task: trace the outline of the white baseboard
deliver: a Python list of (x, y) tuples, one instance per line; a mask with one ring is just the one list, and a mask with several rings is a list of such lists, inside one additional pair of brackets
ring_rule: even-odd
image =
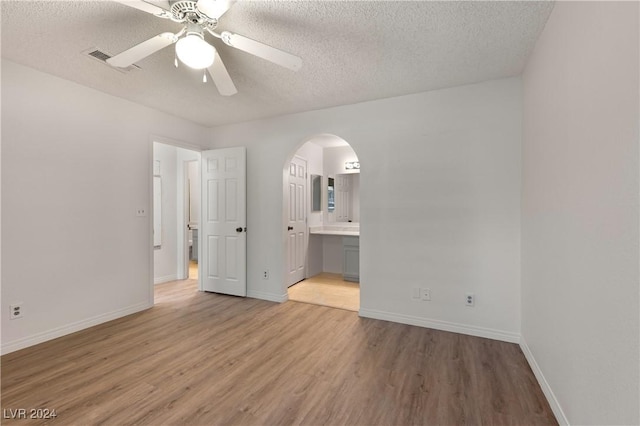
[(455, 323), (444, 321), (406, 315), (362, 308), (359, 311), (359, 315), (363, 317), (384, 320), (435, 329), (497, 340), (513, 343), (519, 343), (520, 339), (520, 335), (516, 333), (493, 329), (474, 326)]
[(1, 346), (0, 353), (3, 355), (41, 343), (97, 325), (141, 311), (152, 307), (153, 303), (144, 302), (125, 308), (103, 314), (43, 332), (30, 336), (22, 338), (6, 343)]
[(281, 295), (265, 292), (253, 290), (247, 290), (247, 297), (265, 300), (280, 303), (282, 303), (288, 300), (288, 292)]
[(169, 275), (160, 277), (154, 277), (154, 285), (172, 281), (174, 281), (178, 280), (178, 278), (177, 274), (171, 274), (173, 275)]
[(562, 409), (557, 399), (535, 359), (523, 336), (521, 336), (520, 343), (520, 347), (532, 370), (549, 404), (557, 420), (560, 425), (569, 425), (569, 422)]

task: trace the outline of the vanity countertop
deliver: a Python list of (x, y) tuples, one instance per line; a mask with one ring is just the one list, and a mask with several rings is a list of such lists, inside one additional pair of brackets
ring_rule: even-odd
[(323, 235), (351, 236), (359, 236), (359, 225), (347, 226), (332, 226), (326, 226), (312, 227), (311, 226), (309, 230), (310, 234)]

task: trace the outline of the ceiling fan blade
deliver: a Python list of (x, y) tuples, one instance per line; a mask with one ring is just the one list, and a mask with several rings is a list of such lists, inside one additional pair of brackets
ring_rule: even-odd
[(279, 65), (294, 71), (300, 70), (302, 64), (302, 59), (296, 56), (278, 49), (237, 34), (224, 31), (221, 35), (222, 40), (228, 45)]
[(209, 17), (219, 19), (223, 14), (227, 12), (230, 8), (237, 0), (198, 0), (196, 7), (199, 11), (203, 13)]
[(220, 57), (216, 50), (214, 62), (208, 69), (213, 81), (215, 84), (220, 94), (224, 96), (230, 96), (236, 94), (237, 90)]
[(171, 18), (171, 13), (168, 11), (160, 7), (146, 2), (141, 0), (112, 0), (122, 4), (154, 15), (159, 17), (168, 19)]
[(142, 59), (176, 42), (178, 38), (173, 33), (167, 32), (158, 35), (135, 46), (123, 52), (108, 59), (106, 62), (111, 65), (116, 67), (125, 68)]

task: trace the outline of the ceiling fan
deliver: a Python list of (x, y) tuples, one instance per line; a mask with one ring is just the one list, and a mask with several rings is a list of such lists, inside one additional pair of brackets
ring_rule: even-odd
[(207, 70), (220, 94), (224, 96), (230, 96), (238, 92), (215, 48), (205, 40), (205, 32), (221, 40), (227, 45), (259, 57), (294, 71), (300, 70), (303, 61), (299, 57), (243, 36), (226, 31), (219, 33), (215, 31), (220, 17), (234, 4), (236, 0), (171, 0), (160, 2), (167, 5), (168, 9), (140, 0), (113, 0), (120, 3), (165, 19), (184, 24), (183, 29), (177, 33), (166, 32), (158, 35), (108, 59), (107, 63), (115, 67), (125, 68), (142, 59), (172, 44), (176, 44), (176, 53), (175, 66), (178, 67), (178, 60), (192, 69), (204, 70), (203, 81), (207, 81)]

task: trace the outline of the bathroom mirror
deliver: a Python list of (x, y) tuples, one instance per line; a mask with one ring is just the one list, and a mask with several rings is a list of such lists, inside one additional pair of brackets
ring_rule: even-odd
[(328, 179), (327, 193), (328, 203), (328, 212), (334, 212), (335, 208), (335, 203), (334, 182), (334, 178), (330, 177)]
[(322, 176), (318, 175), (311, 175), (311, 211), (317, 212), (322, 210)]
[(336, 222), (359, 222), (359, 214), (360, 206), (359, 199), (360, 173), (351, 173), (349, 174), (338, 174), (333, 178), (329, 178), (330, 182), (330, 190), (331, 195), (329, 212), (334, 213), (329, 216), (329, 221)]

